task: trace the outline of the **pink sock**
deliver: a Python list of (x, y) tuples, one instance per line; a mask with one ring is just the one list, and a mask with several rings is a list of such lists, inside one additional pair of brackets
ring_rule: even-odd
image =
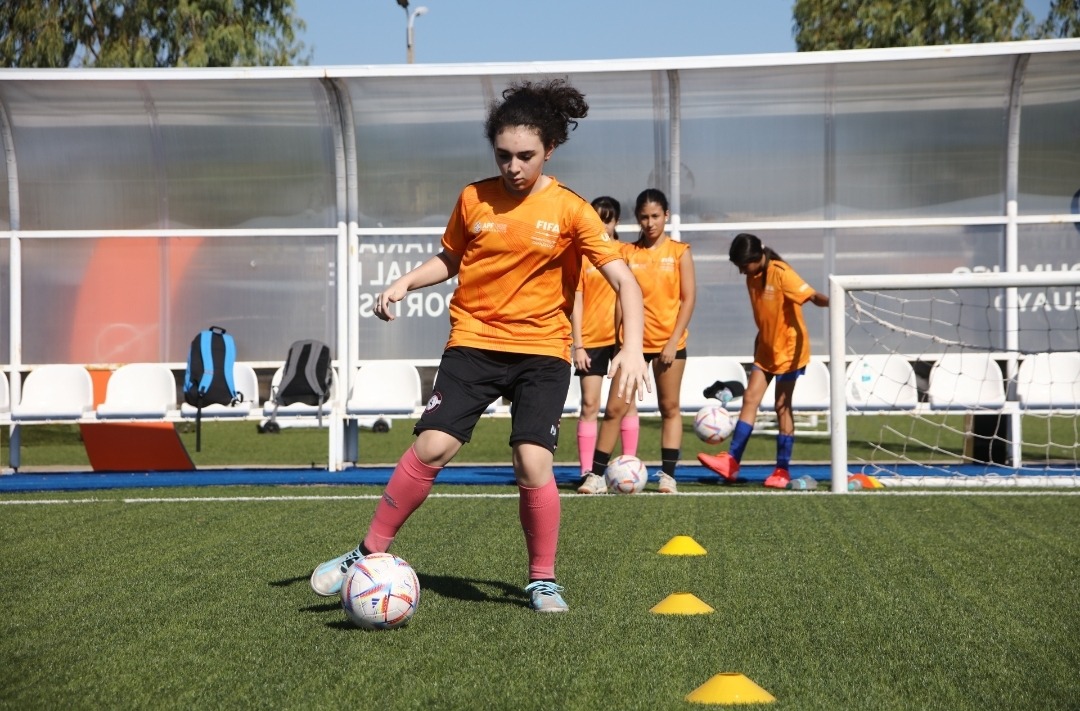
[(441, 468), (427, 465), (420, 461), (411, 446), (400, 459), (392, 475), (376, 508), (374, 516), (364, 540), (364, 547), (371, 552), (386, 552), (400, 528), (408, 518), (426, 499)]
[(579, 420), (577, 427), (577, 436), (579, 456), (582, 476), (591, 470), (597, 438), (597, 421), (587, 421)]
[(551, 479), (547, 484), (538, 488), (530, 488), (519, 485), (519, 514), (526, 541), (529, 560), (529, 580), (554, 579), (555, 558), (560, 525), (561, 504), (555, 480)]
[(635, 456), (638, 445), (640, 425), (639, 417), (636, 415), (632, 416), (624, 416), (620, 425), (620, 431), (622, 443), (622, 453)]

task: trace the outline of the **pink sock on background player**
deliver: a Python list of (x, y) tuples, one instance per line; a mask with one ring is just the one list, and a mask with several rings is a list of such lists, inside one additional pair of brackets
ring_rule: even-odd
[(366, 549), (371, 552), (386, 552), (400, 528), (408, 518), (426, 499), (441, 468), (427, 465), (420, 461), (411, 446), (400, 459), (385, 489), (363, 542)]
[(526, 541), (529, 559), (529, 580), (555, 580), (554, 567), (560, 526), (561, 504), (554, 477), (546, 484), (537, 488), (525, 487), (519, 484), (519, 514)]
[(640, 426), (640, 421), (638, 415), (632, 416), (624, 416), (620, 424), (620, 431), (622, 446), (622, 453), (635, 456), (638, 445)]
[(598, 433), (597, 420), (589, 421), (579, 420), (577, 426), (577, 436), (580, 466), (581, 466), (581, 474), (584, 475), (589, 472), (591, 467), (597, 439), (597, 431)]

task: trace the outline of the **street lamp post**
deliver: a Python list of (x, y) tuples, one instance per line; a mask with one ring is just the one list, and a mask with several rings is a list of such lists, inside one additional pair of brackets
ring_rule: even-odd
[(414, 24), (416, 18), (427, 13), (429, 9), (425, 6), (420, 6), (416, 8), (410, 13), (408, 8), (408, 4), (406, 1), (403, 6), (407, 15), (407, 63), (411, 64), (414, 63), (414, 44), (413, 40)]

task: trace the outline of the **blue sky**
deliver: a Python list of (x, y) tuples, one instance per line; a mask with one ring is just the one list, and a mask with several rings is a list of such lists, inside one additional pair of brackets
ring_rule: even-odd
[[(414, 19), (414, 50), (416, 63), (539, 61), (772, 53), (795, 52), (791, 11), (795, 0), (671, 0), (667, 2), (637, 2), (627, 0), (410, 0), (410, 11), (425, 5), (429, 12)], [(406, 13), (395, 0), (295, 0), (297, 13), (308, 25), (301, 39), (311, 51), (311, 65), (402, 64), (406, 62)], [(1027, 4), (1039, 19), (1045, 17), (1050, 0), (1029, 0)]]
[[(675, 0), (671, 2), (638, 2), (619, 0), (410, 0), (410, 11), (425, 5), (429, 12), (414, 19), (414, 49), (416, 63), (533, 61), (794, 52), (791, 15), (792, 0)], [(312, 51), (311, 65), (406, 63), (406, 12), (393, 0), (296, 0), (297, 13), (308, 25), (301, 39)]]

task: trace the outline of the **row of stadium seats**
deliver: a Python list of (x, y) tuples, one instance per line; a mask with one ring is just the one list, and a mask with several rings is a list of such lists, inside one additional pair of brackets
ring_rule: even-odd
[[(178, 405), (176, 382), (172, 371), (165, 364), (135, 363), (122, 366), (110, 375), (103, 403), (94, 408), (93, 382), (89, 371), (81, 365), (54, 364), (37, 367), (24, 378), (20, 403), (11, 403), (7, 378), (0, 372), (0, 422), (116, 420), (160, 420), (194, 418), (196, 409), (184, 402)], [(945, 353), (931, 367), (924, 396), (921, 401), (915, 371), (909, 360), (897, 355), (859, 355), (847, 366), (845, 391), (848, 408), (901, 411), (924, 407), (937, 410), (991, 410), (1003, 408), (1008, 400), (1001, 368), (989, 353)], [(418, 414), (425, 400), (418, 368), (404, 361), (365, 361), (356, 369), (345, 405), (346, 416), (408, 417)], [(1058, 352), (1030, 355), (1020, 360), (1016, 381), (1016, 400), (1020, 409), (1080, 409), (1080, 352)], [(681, 405), (684, 412), (694, 412), (707, 403), (702, 391), (717, 380), (747, 383), (746, 371), (740, 360), (718, 356), (689, 357), (682, 384)], [(274, 408), (273, 394), (283, 372), (279, 367), (271, 380), (271, 397), (261, 405), (257, 375), (250, 365), (237, 363), (233, 379), (244, 400), (232, 406), (210, 405), (203, 409), (203, 418), (239, 418), (269, 416)], [(813, 359), (795, 391), (792, 408), (801, 411), (824, 411), (830, 408), (830, 375), (825, 361)], [(319, 407), (300, 404), (278, 406), (278, 417), (308, 417), (331, 414), (331, 403)], [(570, 387), (563, 411), (574, 415), (580, 407), (580, 389), (575, 381)], [(649, 393), (637, 407), (642, 414), (657, 412), (656, 393)], [(763, 411), (773, 410), (773, 385), (769, 386), (761, 405)], [(337, 398), (337, 377), (331, 386), (331, 399)], [(604, 380), (604, 402), (611, 381)], [(488, 412), (496, 412), (502, 406), (496, 403)]]

